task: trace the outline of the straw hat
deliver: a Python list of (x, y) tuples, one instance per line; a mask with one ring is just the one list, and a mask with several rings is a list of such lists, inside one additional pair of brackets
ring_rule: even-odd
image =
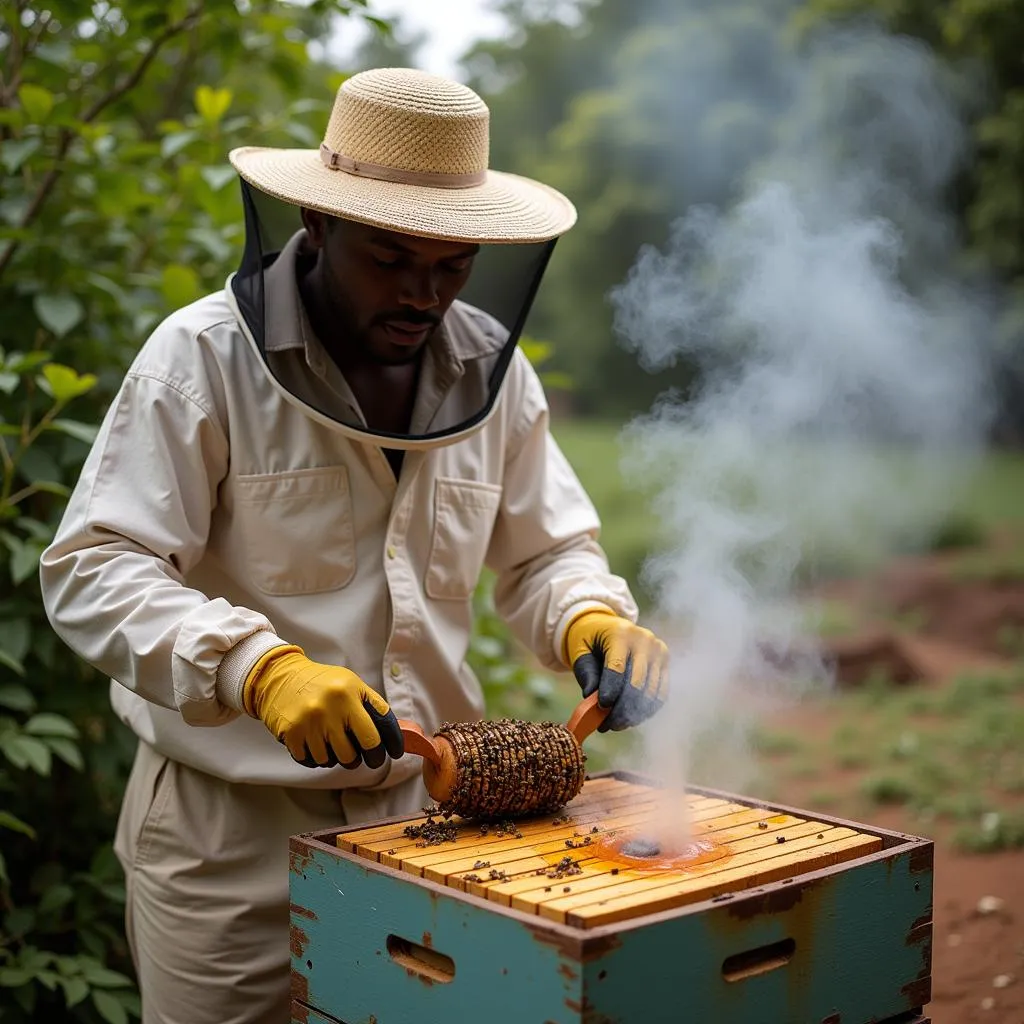
[(246, 147), (233, 150), (228, 157), (242, 178), (257, 188), (288, 203), (407, 234), (484, 243), (513, 243), (549, 240), (569, 230), (577, 215), (571, 201), (553, 189), (530, 179), (489, 169), (489, 110), (478, 94), (463, 85), (419, 70), (390, 68), (363, 71), (340, 85), (320, 150), (304, 150)]

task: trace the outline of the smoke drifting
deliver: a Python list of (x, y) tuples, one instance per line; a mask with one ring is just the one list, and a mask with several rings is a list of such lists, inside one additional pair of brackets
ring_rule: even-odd
[[(676, 786), (690, 780), (695, 747), (704, 745), (702, 782), (730, 790), (751, 784), (745, 740), (764, 697), (794, 696), (829, 685), (829, 674), (797, 597), (798, 584), (830, 560), (869, 556), (921, 541), (947, 513), (983, 440), (990, 413), (986, 305), (955, 277), (956, 240), (943, 206), (946, 192), (964, 154), (963, 135), (945, 73), (922, 47), (873, 32), (833, 37), (784, 70), (790, 92), (780, 140), (746, 175), (740, 197), (730, 208), (692, 207), (673, 227), (665, 247), (642, 249), (626, 281), (612, 295), (617, 332), (645, 368), (656, 371), (684, 359), (699, 371), (690, 394), (667, 396), (627, 430), (624, 466), (639, 481), (657, 481), (654, 501), (667, 541), (646, 567), (646, 581), (657, 602), (652, 619), (673, 647), (671, 704), (646, 728), (642, 767)], [(722, 166), (723, 180), (744, 169)], [(703, 85), (690, 82), (689, 103)], [(704, 95), (721, 92), (708, 82)]]

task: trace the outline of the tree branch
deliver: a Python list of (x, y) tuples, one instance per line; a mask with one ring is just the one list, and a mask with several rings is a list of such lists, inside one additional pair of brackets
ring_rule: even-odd
[[(91, 123), (109, 106), (138, 84), (161, 49), (170, 39), (193, 26), (201, 18), (202, 8), (200, 4), (191, 9), (182, 19), (169, 25), (151, 41), (136, 67), (118, 83), (94, 102), (79, 119), (83, 123)], [(75, 137), (74, 130), (63, 128), (59, 136), (54, 165), (43, 178), (19, 225), (20, 230), (28, 227), (36, 218), (64, 170), (62, 164)], [(20, 245), (19, 239), (12, 239), (0, 257), (0, 277), (4, 272)]]

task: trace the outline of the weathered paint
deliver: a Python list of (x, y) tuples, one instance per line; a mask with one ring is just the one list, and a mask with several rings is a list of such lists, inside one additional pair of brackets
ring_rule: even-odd
[[(624, 926), (583, 930), (554, 924), (338, 851), (331, 836), (306, 838), (302, 870), (292, 873), (293, 923), (304, 932), (304, 957), (293, 957), (293, 968), (306, 984), (301, 1001), (310, 1008), (309, 1022), (402, 1024), (486, 1019), (489, 1024), (635, 1024), (702, 1024), (709, 1021), (760, 1024), (767, 1019), (805, 1024), (866, 1024), (869, 1020), (925, 1024), (915, 1011), (930, 999), (932, 872), (932, 845), (916, 838), (886, 832), (883, 851), (835, 867), (639, 919)], [(424, 985), (424, 975), (395, 961), (384, 949), (391, 934), (453, 958), (456, 975), (444, 984)], [(767, 950), (763, 972), (722, 976), (725, 960), (753, 950)], [(787, 953), (767, 959), (773, 948)]]
[[(762, 1022), (769, 1006), (773, 1020), (807, 1022), (837, 1019), (846, 1024), (883, 1020), (926, 1004), (929, 998), (931, 926), (923, 927), (926, 914), (930, 921), (931, 883), (920, 871), (912, 875), (910, 854), (891, 850), (889, 859), (867, 858), (838, 870), (833, 869), (732, 902), (622, 931), (620, 949), (585, 967), (584, 990), (605, 1015), (625, 1021), (635, 1009), (637, 993), (642, 993), (648, 1021), (728, 1021), (732, 1024)], [(730, 955), (784, 941), (793, 938), (796, 951), (783, 966), (733, 982), (724, 980), (721, 966)], [(687, 1016), (664, 1009), (678, 1002), (678, 992), (686, 992)]]
[(290, 927), (290, 950), (293, 958), (300, 958), (305, 954), (305, 950), (308, 944), (308, 935), (297, 925), (293, 922)]

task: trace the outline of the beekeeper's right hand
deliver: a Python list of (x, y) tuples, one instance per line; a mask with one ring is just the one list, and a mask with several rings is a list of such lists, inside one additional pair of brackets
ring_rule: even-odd
[(397, 719), (386, 700), (348, 669), (317, 663), (307, 658), (301, 648), (290, 645), (276, 647), (261, 657), (247, 677), (243, 687), (244, 705), (249, 714), (260, 719), (297, 762), (308, 767), (332, 767), (336, 765), (352, 769), (364, 763), (372, 769), (383, 765), (386, 754), (398, 759), (404, 752), (404, 742)]

